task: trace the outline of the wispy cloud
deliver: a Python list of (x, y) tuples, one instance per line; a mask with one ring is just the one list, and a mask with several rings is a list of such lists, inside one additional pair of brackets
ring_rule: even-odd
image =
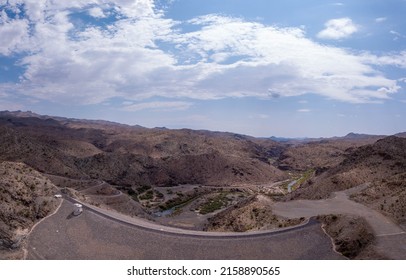
[(249, 116), (250, 119), (269, 119), (270, 116), (266, 114), (257, 114)]
[(331, 19), (325, 23), (325, 29), (324, 29), (317, 34), (318, 37), (324, 39), (328, 39), (337, 40), (347, 38), (359, 31), (359, 26), (355, 24), (352, 20), (352, 19), (346, 17), (346, 18)]
[(194, 104), (190, 102), (174, 101), (170, 101), (166, 102), (150, 102), (138, 103), (124, 106), (123, 109), (125, 111), (132, 111), (151, 110), (169, 111), (178, 110), (183, 110), (187, 109), (193, 105)]
[(394, 40), (398, 40), (402, 38), (402, 39), (406, 38), (406, 35), (401, 34), (401, 33), (394, 30), (392, 30), (391, 29), (390, 34), (394, 35)]
[(375, 21), (375, 22), (380, 23), (387, 21), (387, 18), (385, 17), (378, 17), (380, 18), (376, 18)]
[(308, 113), (312, 111), (309, 109), (304, 108), (302, 109), (298, 109), (297, 112), (302, 113)]

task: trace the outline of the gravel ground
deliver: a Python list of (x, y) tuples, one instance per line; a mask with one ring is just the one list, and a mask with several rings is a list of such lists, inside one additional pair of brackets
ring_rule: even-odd
[(258, 235), (234, 236), (200, 236), (180, 234), (133, 226), (86, 209), (79, 217), (72, 216), (72, 203), (65, 200), (57, 213), (45, 220), (36, 227), (30, 235), (27, 242), (28, 259), (132, 259), (149, 259), (153, 260), (166, 259), (343, 259), (343, 257), (332, 250), (332, 244), (330, 239), (322, 230), (319, 223), (312, 221), (306, 225), (292, 230), (276, 233), (270, 233)]

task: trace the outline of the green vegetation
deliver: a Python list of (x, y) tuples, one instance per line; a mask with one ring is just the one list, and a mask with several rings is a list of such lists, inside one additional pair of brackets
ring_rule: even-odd
[(310, 169), (306, 171), (298, 180), (295, 185), (295, 186), (299, 186), (309, 180), (313, 175), (315, 171), (314, 169)]
[(293, 181), (297, 181), (291, 186), (292, 191), (293, 191), (299, 187), (304, 183), (310, 180), (310, 179), (313, 175), (315, 171), (314, 169), (309, 169), (304, 173), (300, 175), (294, 176), (290, 180), (283, 183), (282, 186), (283, 189), (288, 190), (288, 188), (289, 184)]
[(132, 195), (131, 196), (131, 197), (134, 201), (139, 202), (139, 199), (137, 194), (136, 193)]
[(127, 191), (128, 195), (132, 196), (137, 193), (132, 189), (128, 189)]
[(181, 207), (187, 204), (195, 199), (200, 195), (196, 193), (192, 193), (194, 194), (188, 194), (184, 195), (183, 193), (180, 197), (179, 195), (165, 202), (164, 204), (160, 205), (159, 204), (160, 209), (164, 211), (165, 210), (171, 209), (175, 207)]
[(146, 191), (150, 190), (151, 188), (151, 186), (147, 186), (145, 185), (143, 186), (137, 187), (137, 189), (136, 189), (139, 195), (140, 194), (141, 194), (145, 192)]
[(139, 199), (144, 200), (150, 200), (152, 199), (154, 194), (152, 190), (148, 190), (147, 192), (142, 195), (139, 196)]
[(160, 192), (156, 190), (155, 189), (155, 194), (157, 198), (162, 199), (164, 198), (164, 194), (163, 194)]
[(200, 214), (204, 215), (210, 213), (211, 213), (224, 207), (227, 206), (228, 202), (227, 193), (219, 193), (215, 198), (211, 199), (205, 203), (201, 205), (199, 212)]

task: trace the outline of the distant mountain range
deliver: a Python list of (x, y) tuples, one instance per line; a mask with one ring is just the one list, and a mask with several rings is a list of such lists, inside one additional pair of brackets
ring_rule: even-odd
[[(329, 140), (334, 140), (347, 139), (351, 140), (358, 139), (366, 139), (371, 138), (378, 139), (383, 138), (390, 135), (381, 135), (363, 134), (355, 133), (351, 132), (346, 135), (340, 137), (338, 136), (326, 138), (325, 137), (315, 138), (302, 137), (294, 138), (279, 137), (273, 136), (269, 137), (269, 139), (277, 142), (286, 143), (299, 143), (297, 142), (303, 143), (308, 142), (306, 143), (313, 142)], [(398, 133), (400, 134), (396, 134), (396, 136), (401, 137), (406, 137), (406, 133)]]

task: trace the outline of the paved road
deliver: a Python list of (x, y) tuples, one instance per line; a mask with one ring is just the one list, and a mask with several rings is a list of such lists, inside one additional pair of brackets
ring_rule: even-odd
[(333, 251), (330, 238), (323, 233), (318, 222), (312, 220), (306, 225), (281, 232), (269, 232), (257, 234), (224, 234), (193, 232), (176, 229), (171, 229), (157, 225), (151, 227), (150, 223), (143, 221), (140, 225), (140, 220), (127, 217), (104, 210), (86, 208), (80, 216), (72, 216), (72, 201), (64, 200), (57, 213), (38, 224), (29, 236), (27, 241), (28, 259), (343, 259), (343, 257)]
[(308, 217), (312, 217), (320, 215), (337, 214), (349, 214), (363, 217), (371, 226), (377, 238), (376, 250), (393, 259), (406, 259), (406, 234), (403, 229), (397, 225), (387, 217), (376, 211), (363, 205), (350, 200), (348, 196), (352, 193), (362, 190), (366, 185), (361, 186), (348, 190), (334, 193), (334, 198), (322, 200), (297, 200), (286, 202), (272, 204), (273, 212), (278, 215), (289, 218)]

